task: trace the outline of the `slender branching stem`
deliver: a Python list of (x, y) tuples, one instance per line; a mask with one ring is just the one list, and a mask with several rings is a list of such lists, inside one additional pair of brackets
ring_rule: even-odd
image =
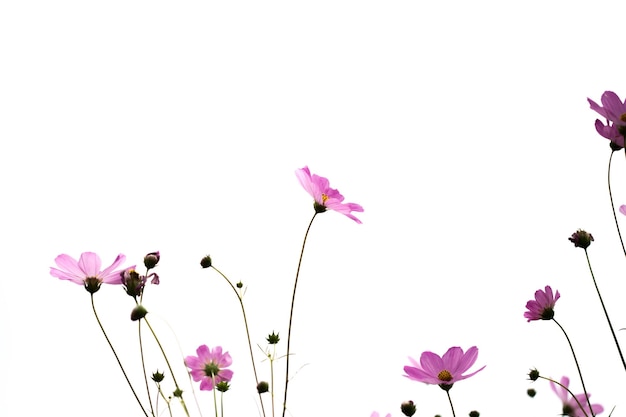
[(190, 415), (183, 398), (182, 390), (178, 384), (169, 360), (161, 343), (152, 327), (148, 320), (146, 316), (143, 319), (151, 332), (163, 356), (167, 366), (171, 375), (176, 388), (176, 392), (180, 394), (178, 397), (186, 415), (189, 417)]
[[(232, 283), (223, 273), (212, 265), (211, 267), (219, 274), (223, 277), (233, 290), (237, 297), (241, 307), (247, 339), (252, 365), (255, 381), (258, 387), (259, 382), (252, 348), (250, 335), (248, 322), (242, 295), (238, 292), (236, 287)], [(262, 398), (260, 393), (258, 393), (263, 417), (266, 416), (263, 403)]]
[(596, 417), (591, 407), (591, 404), (589, 399), (589, 395), (585, 385), (580, 367), (573, 346), (569, 337), (564, 329), (556, 319), (552, 318), (552, 319), (558, 326), (562, 331), (566, 338), (573, 356), (575, 363), (581, 382), (585, 397), (591, 413), (593, 417)]
[(612, 335), (620, 357), (622, 363), (626, 372), (626, 362), (623, 355), (622, 351), (615, 332), (610, 319), (604, 302), (602, 297), (594, 275), (591, 265), (588, 253), (585, 247), (585, 254), (594, 285), (598, 295), (606, 318)]
[(97, 314), (94, 302), (93, 293), (91, 293), (91, 303), (93, 312), (100, 328), (109, 346), (112, 351), (121, 370), (135, 398), (145, 416), (148, 417), (148, 414), (145, 409), (135, 391), (128, 377), (118, 356)]
[(289, 378), (290, 350), (291, 336), (293, 316), (294, 307), (297, 285), (303, 257), (306, 241), (313, 222), (317, 214), (317, 211), (313, 216), (307, 228), (303, 241), (294, 282), (290, 311), (289, 318), (287, 342), (286, 359), (285, 382), (282, 417), (285, 417), (287, 402), (287, 398)]

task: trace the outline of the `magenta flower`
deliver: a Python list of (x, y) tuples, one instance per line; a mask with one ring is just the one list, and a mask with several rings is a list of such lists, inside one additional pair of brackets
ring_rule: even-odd
[[(573, 396), (568, 392), (566, 388), (569, 388), (569, 377), (563, 376), (560, 381), (560, 382), (564, 387), (558, 385), (551, 381), (550, 382), (550, 386), (562, 402), (562, 415), (570, 417), (582, 417), (591, 415), (588, 402), (584, 393)], [(602, 413), (604, 409), (602, 405), (598, 404), (591, 404), (591, 409), (594, 415)], [(589, 399), (592, 394), (588, 394)]]
[(529, 300), (526, 305), (527, 310), (524, 315), (528, 322), (535, 320), (551, 320), (554, 316), (554, 308), (556, 301), (561, 297), (557, 289), (555, 296), (550, 286), (546, 286), (544, 291), (540, 289), (535, 292), (535, 300)]
[(125, 269), (116, 269), (125, 259), (125, 255), (119, 254), (111, 265), (103, 270), (101, 270), (101, 259), (96, 253), (90, 252), (83, 252), (78, 261), (66, 254), (61, 254), (55, 258), (55, 262), (60, 269), (50, 267), (50, 274), (53, 276), (63, 280), (68, 280), (77, 284), (82, 285), (92, 294), (96, 292), (102, 283), (113, 284), (121, 284), (121, 274)]
[(232, 364), (232, 358), (228, 352), (222, 353), (222, 347), (218, 346), (211, 350), (205, 345), (201, 345), (196, 351), (198, 356), (186, 356), (185, 363), (191, 370), (190, 372), (194, 381), (201, 381), (200, 389), (209, 391), (213, 390), (214, 386), (222, 382), (228, 382), (232, 379), (233, 371), (226, 368)]
[(614, 92), (610, 91), (605, 91), (601, 97), (602, 107), (588, 97), (590, 108), (605, 118), (606, 126), (601, 120), (597, 119), (595, 125), (597, 132), (602, 136), (608, 139), (620, 148), (624, 148), (624, 136), (623, 134), (626, 130), (626, 101), (622, 102)]
[(485, 368), (485, 366), (467, 375), (463, 375), (476, 361), (478, 353), (477, 347), (473, 346), (464, 353), (460, 347), (452, 347), (441, 357), (433, 352), (427, 351), (422, 353), (419, 362), (410, 357), (409, 358), (413, 366), (404, 366), (405, 376), (410, 379), (428, 384), (436, 384), (446, 391), (450, 389), (454, 383), (469, 378)]
[(346, 216), (360, 224), (363, 223), (357, 218), (350, 212), (364, 212), (362, 206), (354, 203), (343, 203), (344, 197), (335, 189), (329, 187), (329, 180), (315, 174), (311, 175), (309, 168), (306, 166), (296, 171), (296, 175), (304, 189), (314, 198), (314, 206), (316, 213), (321, 213), (329, 209), (336, 211)]

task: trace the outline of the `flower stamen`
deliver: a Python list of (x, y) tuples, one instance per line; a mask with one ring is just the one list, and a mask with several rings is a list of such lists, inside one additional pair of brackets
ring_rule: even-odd
[(438, 375), (438, 379), (442, 381), (447, 382), (451, 381), (453, 378), (453, 377), (450, 372), (446, 370), (442, 370)]

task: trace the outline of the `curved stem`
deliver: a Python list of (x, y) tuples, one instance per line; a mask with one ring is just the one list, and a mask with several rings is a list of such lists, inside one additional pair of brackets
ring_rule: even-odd
[(449, 390), (446, 390), (446, 393), (448, 397), (452, 412), (453, 417), (455, 417), (455, 413), (453, 405), (450, 394), (449, 395)]
[(608, 166), (607, 175), (609, 196), (610, 198), (611, 207), (615, 223), (621, 246), (624, 254), (626, 258), (626, 250), (617, 218), (615, 208), (612, 192), (611, 185), (611, 179), (610, 181), (611, 173), (612, 159), (614, 151), (610, 155)]
[(573, 398), (576, 402), (580, 410), (584, 413), (585, 417), (588, 417), (588, 415), (585, 411), (584, 408), (578, 399), (567, 386), (564, 385), (557, 381), (550, 378), (544, 377), (540, 375), (539, 378), (541, 378), (552, 382), (560, 386), (566, 390)]
[[(259, 384), (255, 362), (252, 348), (250, 335), (248, 323), (244, 305), (243, 298), (229, 279), (219, 270), (212, 265), (211, 267), (219, 274), (223, 277), (233, 290), (237, 297), (241, 307), (244, 323), (248, 344), (252, 365), (254, 375), (257, 386)], [(265, 413), (263, 401), (260, 393), (258, 393), (262, 411), (263, 416), (265, 417)]]
[(288, 332), (287, 341), (286, 360), (285, 383), (282, 417), (285, 417), (286, 410), (289, 376), (290, 350), (291, 335), (293, 314), (296, 292), (298, 280), (306, 242), (312, 224), (317, 214), (317, 211), (313, 216), (306, 230), (302, 245), (301, 251), (298, 263), (296, 275), (294, 283), (289, 318)]
[(91, 299), (92, 309), (99, 326), (116, 359), (119, 366), (133, 394), (137, 402), (141, 408), (145, 416), (148, 417), (148, 415), (145, 409), (137, 395), (127, 375), (117, 354), (105, 331), (96, 311), (94, 302), (93, 293), (91, 293)]
[(612, 335), (619, 354), (621, 360), (625, 370), (626, 370), (626, 362), (623, 355), (613, 327), (609, 317), (608, 312), (606, 308), (598, 286), (593, 272), (587, 250), (585, 247), (585, 253), (589, 268), (595, 288), (599, 297), (605, 316), (609, 325), (610, 329)]
[(169, 370), (176, 388), (176, 392), (181, 394), (178, 397), (186, 415), (189, 417), (189, 413), (183, 398), (182, 395), (182, 391), (179, 386), (168, 358), (155, 332), (145, 316), (143, 319), (150, 330), (165, 360), (167, 366)]
[(552, 319), (559, 327), (562, 331), (566, 338), (572, 352), (575, 363), (581, 382), (585, 397), (591, 413), (593, 417), (596, 417), (593, 411), (590, 403), (589, 396), (588, 392), (585, 386), (582, 374), (575, 352), (572, 344), (569, 337), (563, 327), (553, 317)]

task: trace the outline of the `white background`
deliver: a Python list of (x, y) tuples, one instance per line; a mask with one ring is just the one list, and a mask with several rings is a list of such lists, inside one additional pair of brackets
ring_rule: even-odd
[[(144, 303), (175, 360), (179, 379), (185, 381), (185, 371), (164, 319), (175, 329), (185, 356), (202, 344), (221, 345), (234, 356), (232, 390), (225, 395), (227, 416), (258, 416), (241, 312), (232, 290), (214, 271), (201, 269), (198, 262), (205, 253), (234, 281), (244, 281), (253, 343), (260, 343), (274, 329), (285, 341), (289, 303), (302, 238), (313, 211), (311, 198), (299, 186), (294, 171), (306, 164), (364, 209), (362, 226), (334, 212), (316, 218), (307, 243), (294, 319), (292, 370), (300, 370), (290, 384), (289, 407), (292, 416), (369, 416), (373, 410), (400, 416), (399, 403), (414, 399), (420, 416), (452, 415), (443, 390), (403, 378), (403, 366), (426, 349), (441, 354), (451, 346), (480, 347), (476, 366), (488, 365), (481, 373), (455, 385), (451, 392), (459, 417), (476, 408), (483, 416), (560, 414), (560, 404), (544, 380), (531, 384), (525, 374), (534, 366), (547, 376), (570, 375), (574, 392), (582, 391), (566, 341), (554, 322), (525, 322), (525, 302), (548, 283), (563, 294), (555, 313), (574, 343), (592, 399), (626, 417), (625, 375), (594, 290), (583, 253), (566, 240), (580, 226), (597, 238), (590, 250), (594, 270), (616, 328), (626, 327), (626, 268), (613, 223), (607, 192), (608, 141), (596, 135), (586, 97), (598, 100), (605, 89), (626, 96), (625, 5), (622, 1), (569, 2), (563, 1), (337, 1), (285, 1), (171, 2), (159, 1), (4, 1), (0, 6), (0, 158), (2, 274), (0, 281), (0, 416), (141, 416), (91, 312), (88, 294), (79, 286), (49, 276), (56, 255), (97, 251), (107, 266), (120, 251), (129, 257), (126, 265), (141, 264), (144, 253), (161, 250), (161, 286), (148, 288)], [(128, 320), (133, 301), (115, 287), (105, 287), (95, 296), (101, 317), (139, 389), (136, 325)], [(618, 154), (613, 171), (616, 203), (626, 203), (624, 157)], [(212, 416), (212, 393), (197, 393), (205, 416)], [(151, 354), (152, 368), (165, 369), (159, 355)], [(258, 366), (264, 380), (270, 374), (265, 362)], [(525, 395), (531, 385), (539, 392), (534, 400)]]

